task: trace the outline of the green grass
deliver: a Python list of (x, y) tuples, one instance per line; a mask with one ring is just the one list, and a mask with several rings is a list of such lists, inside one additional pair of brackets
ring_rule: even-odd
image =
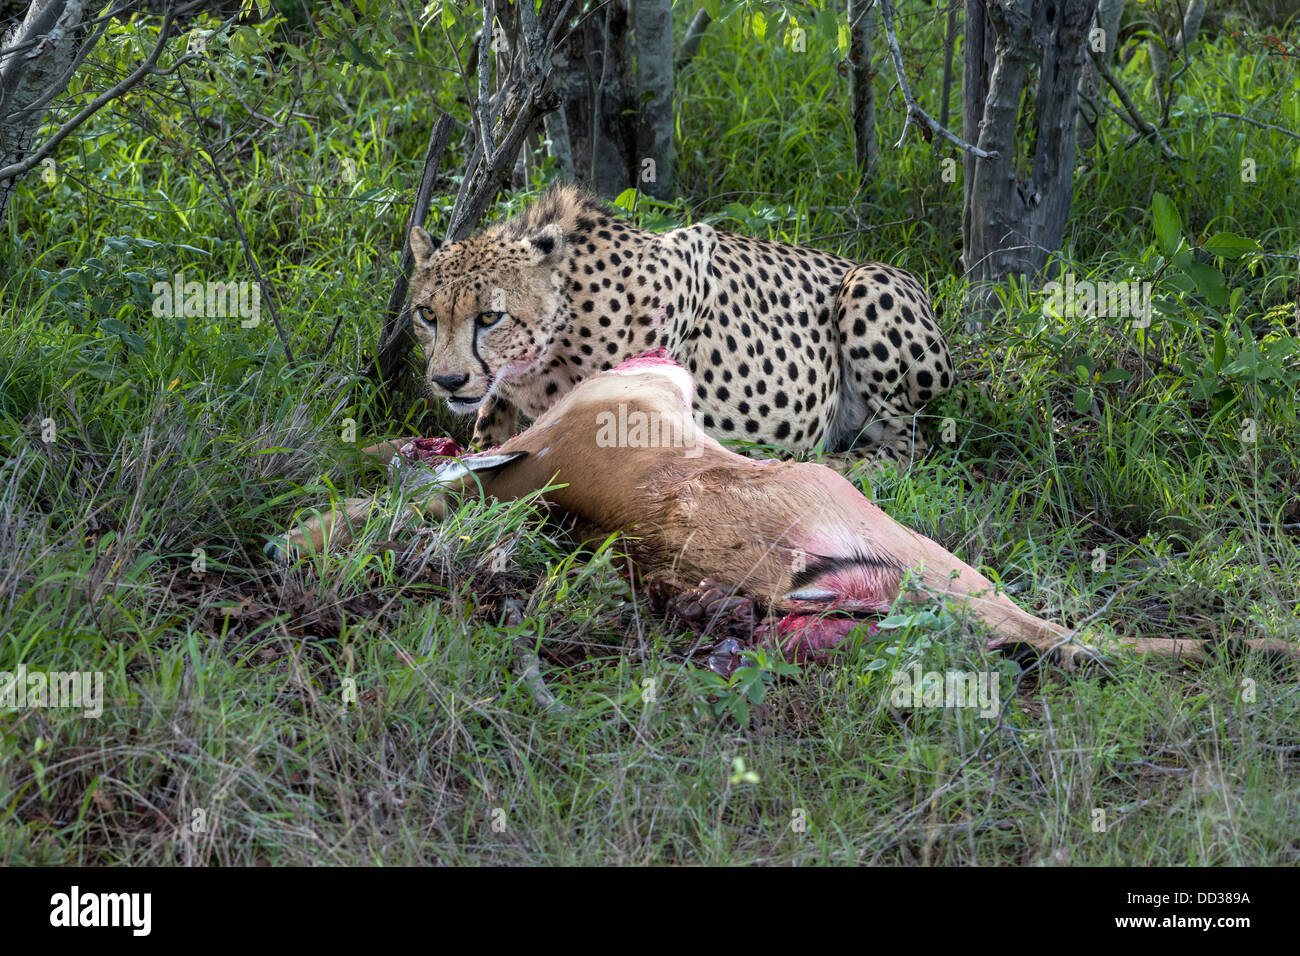
[[(243, 130), (226, 168), (241, 221), (278, 295), (292, 362), (270, 322), (152, 316), (149, 285), (177, 273), (229, 282), (252, 279), (219, 192), (194, 158), (206, 135), (181, 106), (155, 95), (99, 117), (60, 153), (58, 182), (24, 179), (7, 226), (0, 335), (0, 667), (103, 671), (106, 705), (98, 721), (54, 709), (0, 709), (0, 863), (668, 863), (1295, 864), (1300, 698), (1294, 678), (1253, 659), (1189, 669), (1117, 658), (1108, 680), (1031, 673), (984, 653), (974, 628), (941, 612), (896, 640), (856, 642), (831, 664), (794, 670), (765, 656), (723, 688), (687, 657), (695, 638), (671, 630), (628, 586), (614, 545), (578, 551), (532, 505), (472, 505), (390, 547), (392, 529), (377, 515), (353, 550), (275, 570), (260, 549), (304, 507), (372, 485), (354, 455), (369, 435), (466, 429), (420, 404), (385, 420), (383, 403), (355, 373), (373, 346), (434, 101), (464, 118), (443, 40), (398, 32), (379, 72), (342, 63), (325, 41), (276, 81), (268, 29), (247, 27), (221, 55), (226, 76), (193, 79), (199, 110)], [(894, 516), (998, 576), (1027, 609), (1069, 623), (1095, 613), (1114, 634), (1191, 637), (1300, 636), (1300, 531), (1295, 294), (1297, 141), (1208, 115), (1223, 110), (1300, 131), (1294, 67), (1245, 37), (1212, 36), (1185, 79), (1168, 140), (1189, 162), (1172, 166), (1110, 121), (1077, 190), (1061, 266), (1081, 278), (1152, 280), (1157, 307), (1152, 328), (1044, 315), (1042, 297), (1007, 286), (1000, 316), (983, 331), (966, 328), (959, 263), (960, 188), (941, 182), (934, 149), (914, 136), (896, 151), (902, 116), (880, 75), (882, 183), (855, 203), (845, 90), (832, 42), (813, 31), (806, 54), (757, 41), (737, 16), (710, 33), (681, 83), (679, 204), (639, 203), (636, 215), (659, 228), (695, 219), (901, 264), (927, 277), (959, 365), (959, 386), (928, 409), (935, 450), (905, 475), (875, 477), (871, 493)], [(900, 709), (889, 704), (890, 675), (916, 665), (997, 673), (1003, 707), (992, 721), (959, 709)], [(1164, 250), (1150, 211), (1156, 191), (1172, 198), (1187, 243), (1229, 231), (1259, 243), (1243, 258)], [(906, 8), (919, 96), (937, 103), (939, 25)], [(538, 648), (549, 684), (573, 712), (540, 714), (514, 671), (518, 643)], [(1234, 299), (1218, 303), (1190, 278), (1196, 266), (1219, 268)], [(130, 27), (100, 56), (124, 65), (148, 45)], [(1150, 116), (1156, 113), (1139, 54), (1123, 71)], [(504, 599), (523, 601), (523, 623), (501, 626)], [(283, 127), (257, 136), (250, 103)], [(450, 186), (435, 199), (434, 228), (451, 206)], [(1255, 158), (1257, 181), (1241, 182), (1241, 159)]]

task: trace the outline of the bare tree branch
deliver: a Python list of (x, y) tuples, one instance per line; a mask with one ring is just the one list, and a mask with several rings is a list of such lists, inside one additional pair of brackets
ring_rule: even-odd
[(27, 173), (53, 152), (62, 141), (107, 104), (118, 98), (135, 86), (148, 75), (171, 72), (175, 67), (162, 71), (156, 70), (156, 65), (170, 37), (172, 10), (170, 5), (165, 12), (157, 43), (148, 58), (135, 70), (124, 79), (96, 98), (66, 123), (39, 148), (24, 159), (0, 169), (0, 181), (7, 180)]
[(1240, 114), (1228, 112), (1212, 112), (1211, 115), (1215, 117), (1239, 120), (1255, 127), (1280, 133), (1296, 139), (1300, 139), (1300, 133), (1278, 126), (1261, 122), (1246, 116)]
[(893, 12), (889, 0), (880, 0), (882, 18), (887, 39), (900, 87), (906, 106), (906, 111), (904, 128), (895, 148), (901, 147), (906, 137), (908, 127), (913, 120), (923, 123), (935, 134), (943, 137), (957, 147), (979, 158), (990, 158), (998, 155), (996, 151), (985, 151), (959, 138), (929, 115), (917, 102), (906, 78), (904, 65), (893, 23)]
[[(218, 163), (209, 141), (204, 137), (204, 149), (199, 153), (211, 170), (218, 189), (218, 194), (234, 225), (246, 260), (257, 278), (265, 304), (285, 351), (286, 357), (291, 363), (295, 361), (291, 345), (281, 322), (276, 303), (278, 299), (275, 289), (262, 270), (242, 222), (228, 181)], [(183, 78), (179, 78), (187, 107), (199, 130), (204, 129), (190, 91)]]
[[(401, 358), (409, 349), (409, 327), (401, 321), (408, 293), (410, 274), (414, 264), (409, 237), (412, 227), (423, 226), (427, 218), (435, 184), (439, 176), (443, 157), (450, 139), (452, 120), (448, 114), (442, 113), (434, 125), (426, 151), (422, 172), (413, 207), (403, 232), (403, 244), (399, 264), (399, 275), (389, 298), (385, 312), (385, 322), (376, 361), (382, 380), (392, 382), (396, 379)], [(326, 353), (335, 336), (333, 331), (326, 346)]]
[(1088, 53), (1099, 74), (1116, 92), (1132, 120), (1135, 127), (1141, 134), (1154, 140), (1168, 158), (1178, 161), (1186, 160), (1170, 148), (1158, 129), (1143, 117), (1128, 92), (1115, 76), (1106, 60), (1088, 48)]
[(491, 128), (493, 115), (492, 100), (490, 94), (491, 56), (495, 18), (495, 0), (482, 0), (483, 24), (480, 32), (478, 46), (478, 104), (473, 113), (479, 127), (481, 145), (484, 155), (492, 156), (493, 148)]
[(695, 56), (705, 33), (712, 21), (706, 9), (701, 7), (690, 22), (676, 58), (676, 69), (680, 70), (689, 64)]

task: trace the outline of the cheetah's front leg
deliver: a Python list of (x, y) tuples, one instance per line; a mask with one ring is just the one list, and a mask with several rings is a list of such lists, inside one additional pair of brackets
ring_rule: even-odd
[(481, 451), (500, 445), (515, 434), (519, 421), (519, 410), (514, 404), (503, 398), (493, 395), (487, 399), (479, 410), (473, 430), (472, 441)]

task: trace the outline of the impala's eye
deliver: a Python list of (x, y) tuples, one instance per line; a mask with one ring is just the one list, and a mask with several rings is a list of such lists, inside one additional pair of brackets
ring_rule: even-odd
[(418, 320), (425, 325), (432, 328), (437, 326), (437, 320), (435, 315), (431, 309), (425, 305), (421, 305), (416, 308), (416, 315)]
[(504, 317), (506, 313), (502, 311), (486, 311), (480, 313), (477, 317), (477, 322), (480, 327), (487, 328), (494, 326)]

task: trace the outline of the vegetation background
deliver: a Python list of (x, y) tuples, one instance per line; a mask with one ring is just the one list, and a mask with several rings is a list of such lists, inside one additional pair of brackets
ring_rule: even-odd
[[(372, 434), (465, 432), (436, 407), (391, 401), (360, 372), (374, 353), (429, 132), (441, 110), (456, 121), (428, 225), (445, 229), (468, 148), (466, 62), (479, 24), (477, 7), (384, 0), (264, 5), (264, 17), (196, 10), (159, 65), (174, 65), (201, 30), (200, 56), (146, 81), (95, 115), (14, 189), (0, 249), (0, 666), (105, 672), (104, 716), (0, 706), (0, 863), (723, 863), (1280, 864), (1300, 861), (1300, 702), (1294, 677), (1249, 658), (1194, 669), (1117, 659), (1107, 680), (1034, 673), (983, 655), (972, 627), (938, 607), (900, 610), (892, 636), (854, 641), (833, 665), (799, 670), (760, 652), (727, 683), (687, 660), (693, 640), (651, 615), (617, 570), (617, 542), (578, 553), (543, 523), (535, 505), (472, 504), (398, 548), (377, 519), (354, 550), (275, 570), (260, 548), (304, 506), (365, 484), (353, 450)], [(1287, 2), (1212, 3), (1165, 111), (1150, 52), (1178, 17), (1173, 2), (1129, 2), (1112, 68), (1178, 160), (1107, 111), (1075, 170), (1073, 209), (1053, 265), (1082, 279), (1151, 281), (1153, 324), (1053, 314), (1031, 283), (1002, 282), (993, 316), (977, 328), (964, 310), (960, 178), (945, 179), (943, 159), (961, 156), (910, 131), (883, 43), (874, 52), (879, 171), (861, 190), (850, 115), (843, 3), (675, 3), (678, 36), (703, 5), (713, 21), (675, 79), (673, 196), (618, 195), (627, 214), (656, 229), (696, 221), (907, 267), (928, 281), (959, 364), (959, 385), (927, 411), (937, 447), (906, 474), (879, 476), (868, 492), (894, 516), (987, 570), (1036, 614), (1070, 623), (1094, 613), (1117, 633), (1206, 638), (1300, 635), (1300, 459), (1296, 398), (1300, 375), (1300, 26)], [(153, 283), (172, 279), (256, 281), (239, 230), (265, 276), (284, 336), (269, 322), (153, 314)], [(914, 668), (998, 671), (1004, 706), (993, 721), (962, 710), (890, 707), (890, 674)], [(895, 9), (907, 75), (918, 101), (938, 116), (949, 5), (906, 0)], [(157, 40), (157, 16), (114, 20), (45, 129), (139, 63)], [(549, 684), (574, 712), (540, 715), (512, 668), (517, 640), (538, 645)], [(556, 176), (555, 159), (535, 150), (488, 218), (514, 213)], [(501, 625), (505, 599), (520, 599), (524, 613)]]

